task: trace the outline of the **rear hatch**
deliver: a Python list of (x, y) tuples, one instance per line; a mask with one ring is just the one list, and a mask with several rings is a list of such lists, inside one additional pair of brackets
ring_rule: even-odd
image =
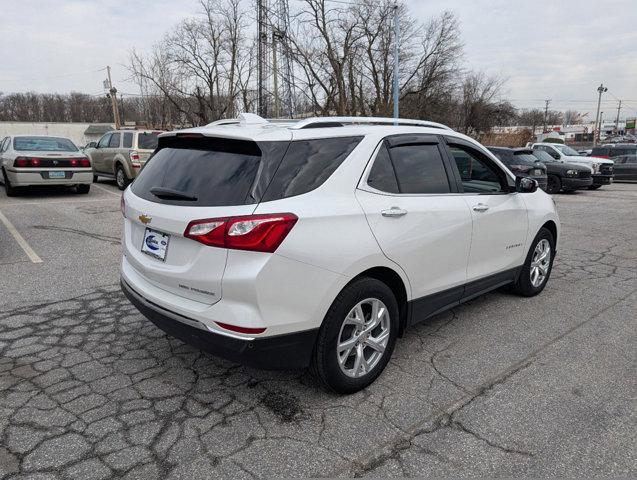
[(274, 170), (271, 166), (282, 158), (288, 142), (265, 142), (207, 137), (189, 134), (181, 136), (166, 136), (160, 138), (158, 149), (125, 194), (126, 219), (124, 237), (125, 243), (124, 250), (126, 258), (136, 274), (156, 287), (187, 299), (208, 304), (216, 303), (222, 297), (221, 284), (227, 258), (227, 249), (203, 244), (183, 235), (191, 221), (253, 214), (263, 190), (262, 184)]

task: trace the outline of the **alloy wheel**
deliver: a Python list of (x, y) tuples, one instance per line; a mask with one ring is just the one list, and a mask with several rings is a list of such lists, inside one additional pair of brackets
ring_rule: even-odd
[(541, 239), (535, 247), (530, 267), (530, 280), (532, 285), (536, 288), (541, 286), (545, 280), (549, 272), (551, 257), (551, 247), (549, 241), (546, 239)]
[(359, 378), (369, 373), (377, 366), (384, 354), (389, 341), (391, 324), (389, 312), (385, 304), (377, 298), (368, 298), (357, 303), (350, 311), (344, 320), (339, 333), (336, 353), (339, 366), (344, 374), (350, 377)]
[(118, 186), (123, 189), (125, 186), (125, 176), (124, 172), (122, 168), (118, 168), (116, 174), (116, 181)]

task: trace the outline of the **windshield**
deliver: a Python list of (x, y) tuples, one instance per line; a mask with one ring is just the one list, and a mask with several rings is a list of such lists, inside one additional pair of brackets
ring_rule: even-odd
[(63, 152), (74, 152), (79, 151), (72, 141), (66, 138), (54, 137), (14, 137), (14, 149), (18, 151), (47, 151), (54, 152), (58, 151)]
[(145, 150), (155, 150), (158, 144), (158, 136), (160, 132), (140, 132), (138, 135), (138, 149)]
[(558, 149), (564, 154), (568, 156), (582, 156), (577, 151), (566, 145), (556, 144), (552, 145)]
[(544, 163), (551, 163), (556, 161), (551, 155), (544, 151), (536, 149), (537, 150), (533, 150), (533, 156), (537, 158), (537, 160), (538, 160)]

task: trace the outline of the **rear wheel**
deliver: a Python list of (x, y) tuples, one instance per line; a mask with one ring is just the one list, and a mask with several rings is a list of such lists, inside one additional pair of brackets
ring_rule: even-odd
[(76, 190), (78, 194), (85, 194), (89, 193), (91, 184), (80, 184), (76, 186)]
[(130, 181), (127, 176), (122, 166), (121, 165), (117, 165), (115, 175), (116, 184), (120, 190), (125, 190), (126, 188), (130, 183)]
[(314, 350), (311, 365), (311, 371), (326, 388), (337, 393), (353, 393), (367, 387), (382, 373), (392, 354), (397, 336), (399, 323), (397, 301), (391, 289), (385, 284), (378, 280), (370, 278), (362, 278), (346, 286), (336, 298), (327, 313), (320, 330)]
[(17, 189), (11, 185), (5, 170), (3, 168), (2, 172), (3, 176), (3, 180), (6, 194), (8, 197), (12, 197), (16, 195), (17, 193)]
[(559, 193), (562, 188), (562, 186), (561, 181), (559, 177), (555, 175), (548, 175), (547, 182), (547, 193), (552, 194)]
[(555, 240), (551, 232), (545, 228), (541, 228), (532, 243), (531, 248), (528, 254), (517, 281), (513, 286), (513, 291), (524, 296), (533, 296), (539, 294), (545, 287), (551, 274), (554, 257), (555, 247)]

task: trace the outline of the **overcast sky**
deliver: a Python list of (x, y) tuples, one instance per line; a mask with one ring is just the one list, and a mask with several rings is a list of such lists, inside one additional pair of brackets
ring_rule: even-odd
[[(459, 16), (465, 49), (465, 64), (470, 68), (504, 76), (507, 80), (504, 96), (520, 107), (544, 107), (543, 99), (552, 99), (551, 108), (562, 110), (570, 108), (582, 111), (595, 110), (596, 87), (602, 82), (610, 88), (602, 107), (606, 119), (616, 112), (616, 98), (623, 98), (626, 109), (621, 115), (637, 115), (637, 5), (634, 0), (463, 0), (406, 0), (414, 17), (424, 20), (449, 8)], [(198, 13), (198, 0), (0, 0), (2, 15), (0, 22), (0, 92), (26, 91), (51, 92), (81, 91), (87, 93), (100, 93), (105, 72), (97, 70), (111, 64), (114, 83), (122, 93), (136, 93), (135, 86), (127, 82), (126, 61), (131, 47), (144, 52), (180, 19)], [(291, 6), (299, 0), (290, 0)]]

